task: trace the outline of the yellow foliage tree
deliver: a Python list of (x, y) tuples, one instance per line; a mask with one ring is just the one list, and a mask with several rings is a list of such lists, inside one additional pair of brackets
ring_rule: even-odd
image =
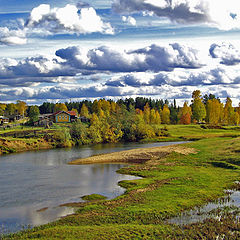
[(91, 117), (89, 116), (89, 112), (88, 107), (84, 104), (83, 104), (80, 111), (80, 116), (82, 116), (83, 118), (83, 116), (87, 118)]
[(170, 122), (170, 109), (169, 111), (168, 105), (165, 104), (161, 113), (161, 119), (163, 124), (169, 124)]
[(150, 116), (151, 112), (148, 102), (144, 107), (144, 112), (143, 110), (144, 118), (145, 123), (149, 124), (150, 122)]
[(18, 100), (16, 105), (16, 109), (17, 109), (19, 115), (25, 116), (26, 114), (27, 106), (26, 102)]
[(223, 114), (223, 104), (217, 99), (211, 99), (207, 101), (206, 109), (207, 114), (206, 119), (209, 124), (216, 125), (222, 122)]
[(63, 103), (59, 103), (55, 104), (54, 108), (54, 112), (63, 111), (68, 111), (67, 106)]
[(223, 116), (224, 120), (223, 118), (225, 124), (229, 125), (234, 123), (234, 108), (232, 106), (232, 100), (228, 97), (227, 96), (225, 107), (224, 105), (223, 114), (224, 114)]

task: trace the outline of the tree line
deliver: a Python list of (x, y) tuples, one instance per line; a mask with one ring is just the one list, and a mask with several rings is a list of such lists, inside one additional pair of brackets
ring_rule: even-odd
[(121, 99), (117, 101), (101, 99), (92, 101), (85, 100), (80, 102), (58, 103), (57, 104), (46, 102), (39, 106), (28, 106), (24, 101), (17, 101), (17, 103), (4, 104), (0, 104), (0, 115), (17, 113), (29, 117), (30, 124), (38, 120), (39, 114), (53, 113), (59, 111), (75, 111), (77, 115), (87, 120), (83, 122), (79, 120), (70, 125), (69, 133), (65, 133), (64, 139), (69, 135), (68, 139), (75, 144), (83, 144), (107, 142), (130, 141), (138, 141), (144, 139), (151, 139), (168, 135), (167, 129), (162, 125), (174, 124), (206, 123), (212, 125), (239, 125), (240, 117), (240, 106), (236, 107), (232, 107), (232, 101), (228, 96), (224, 105), (219, 98), (212, 94), (202, 96), (200, 90), (195, 90), (192, 94), (192, 99), (190, 103), (185, 102), (182, 108), (177, 105), (175, 100), (170, 104), (168, 100), (157, 100), (149, 98), (139, 97), (135, 99), (131, 98)]
[(93, 118), (93, 114), (97, 115), (100, 119), (108, 117), (109, 114), (119, 114), (119, 118), (123, 112), (128, 112), (128, 114), (140, 116), (146, 124), (185, 124), (206, 122), (212, 125), (222, 124), (223, 125), (238, 125), (240, 120), (240, 104), (237, 108), (232, 106), (232, 101), (228, 96), (224, 105), (221, 100), (212, 94), (202, 96), (200, 90), (195, 90), (192, 94), (192, 100), (190, 104), (186, 101), (182, 107), (177, 106), (175, 99), (171, 105), (168, 100), (158, 99), (157, 100), (143, 97), (121, 99), (116, 101), (103, 99), (91, 101), (86, 100), (78, 102), (52, 103), (45, 102), (39, 106), (29, 106), (23, 101), (18, 101), (14, 103), (5, 104), (0, 102), (0, 115), (10, 116), (16, 114), (23, 116), (28, 116), (31, 118), (37, 119), (39, 114), (47, 114), (59, 111), (75, 111), (80, 116), (88, 118), (91, 120)]

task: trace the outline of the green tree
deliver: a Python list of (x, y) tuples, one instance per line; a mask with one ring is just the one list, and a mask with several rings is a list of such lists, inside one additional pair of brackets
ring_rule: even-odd
[(203, 103), (201, 98), (201, 94), (199, 90), (195, 90), (192, 95), (192, 99), (193, 97), (191, 108), (192, 106), (192, 118), (197, 121), (200, 122), (206, 117), (206, 109), (204, 103)]
[(29, 118), (29, 123), (32, 124), (37, 121), (38, 121), (40, 112), (38, 106), (31, 106), (29, 110), (28, 116)]
[(91, 142), (92, 141), (88, 138), (88, 134), (87, 125), (81, 122), (82, 121), (77, 121), (72, 124), (70, 129), (70, 133), (72, 140), (76, 143), (74, 144), (80, 145), (87, 144)]
[(26, 102), (18, 100), (16, 105), (16, 109), (17, 109), (19, 115), (24, 116), (25, 116), (27, 108), (27, 106)]
[(5, 111), (7, 115), (11, 116), (12, 115), (16, 114), (16, 105), (12, 103), (8, 104), (7, 105)]

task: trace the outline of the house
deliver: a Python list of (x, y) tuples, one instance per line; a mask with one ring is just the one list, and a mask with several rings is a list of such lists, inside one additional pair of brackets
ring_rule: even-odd
[(9, 118), (2, 116), (0, 116), (0, 125), (1, 125), (9, 123)]
[(51, 115), (53, 114), (42, 114), (40, 115), (38, 120), (34, 122), (34, 126), (47, 127), (51, 126), (53, 125), (53, 121), (51, 119)]
[(71, 123), (72, 122), (73, 122), (77, 120), (78, 118), (77, 113), (74, 111), (68, 111), (66, 112), (70, 114)]
[(70, 123), (71, 121), (71, 114), (65, 111), (59, 111), (51, 115), (51, 120), (52, 118), (53, 122), (58, 123)]

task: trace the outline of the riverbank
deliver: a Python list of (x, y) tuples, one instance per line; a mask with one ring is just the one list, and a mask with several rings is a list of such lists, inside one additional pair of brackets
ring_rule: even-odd
[[(69, 147), (73, 146), (74, 143), (67, 133), (66, 129), (69, 129), (70, 125), (66, 125), (58, 124), (52, 129), (48, 129), (37, 127), (18, 127), (4, 130), (0, 130), (0, 155), (4, 154), (22, 152), (26, 151), (46, 149)], [(222, 137), (236, 137), (240, 136), (240, 127), (231, 127), (213, 128), (203, 125), (204, 126), (196, 125), (170, 125), (166, 126), (160, 125), (167, 133), (165, 137), (159, 137), (148, 139), (143, 139), (139, 142), (160, 142), (193, 141), (207, 138)]]
[(68, 164), (73, 165), (83, 164), (102, 163), (144, 163), (151, 160), (153, 162), (164, 158), (169, 154), (173, 152), (178, 153), (185, 155), (191, 154), (192, 153), (196, 153), (195, 149), (182, 146), (178, 146), (174, 145), (174, 146), (159, 147), (147, 148), (134, 149), (125, 151), (111, 153), (98, 155), (85, 158), (77, 159), (68, 163)]
[[(119, 184), (127, 189), (125, 194), (112, 200), (101, 200), (93, 202), (82, 203), (74, 206), (79, 208), (75, 214), (63, 218), (58, 221), (23, 232), (3, 237), (3, 239), (123, 239), (214, 239), (218, 238), (235, 239), (239, 238), (239, 222), (236, 221), (236, 215), (226, 211), (222, 216), (220, 221), (211, 217), (203, 222), (181, 226), (170, 224), (166, 220), (180, 214), (184, 211), (204, 204), (215, 200), (225, 195), (224, 189), (230, 189), (235, 186), (234, 182), (240, 179), (240, 165), (239, 160), (240, 138), (235, 136), (227, 136), (215, 138), (206, 138), (198, 141), (185, 144), (176, 148), (191, 149), (187, 155), (180, 151), (169, 151), (161, 150), (158, 155), (156, 150), (154, 155), (147, 154), (147, 158), (151, 157), (147, 162), (121, 169), (119, 172), (127, 174), (142, 176), (141, 180), (123, 181)], [(129, 151), (127, 159), (132, 158), (140, 150), (136, 150), (132, 157)]]

